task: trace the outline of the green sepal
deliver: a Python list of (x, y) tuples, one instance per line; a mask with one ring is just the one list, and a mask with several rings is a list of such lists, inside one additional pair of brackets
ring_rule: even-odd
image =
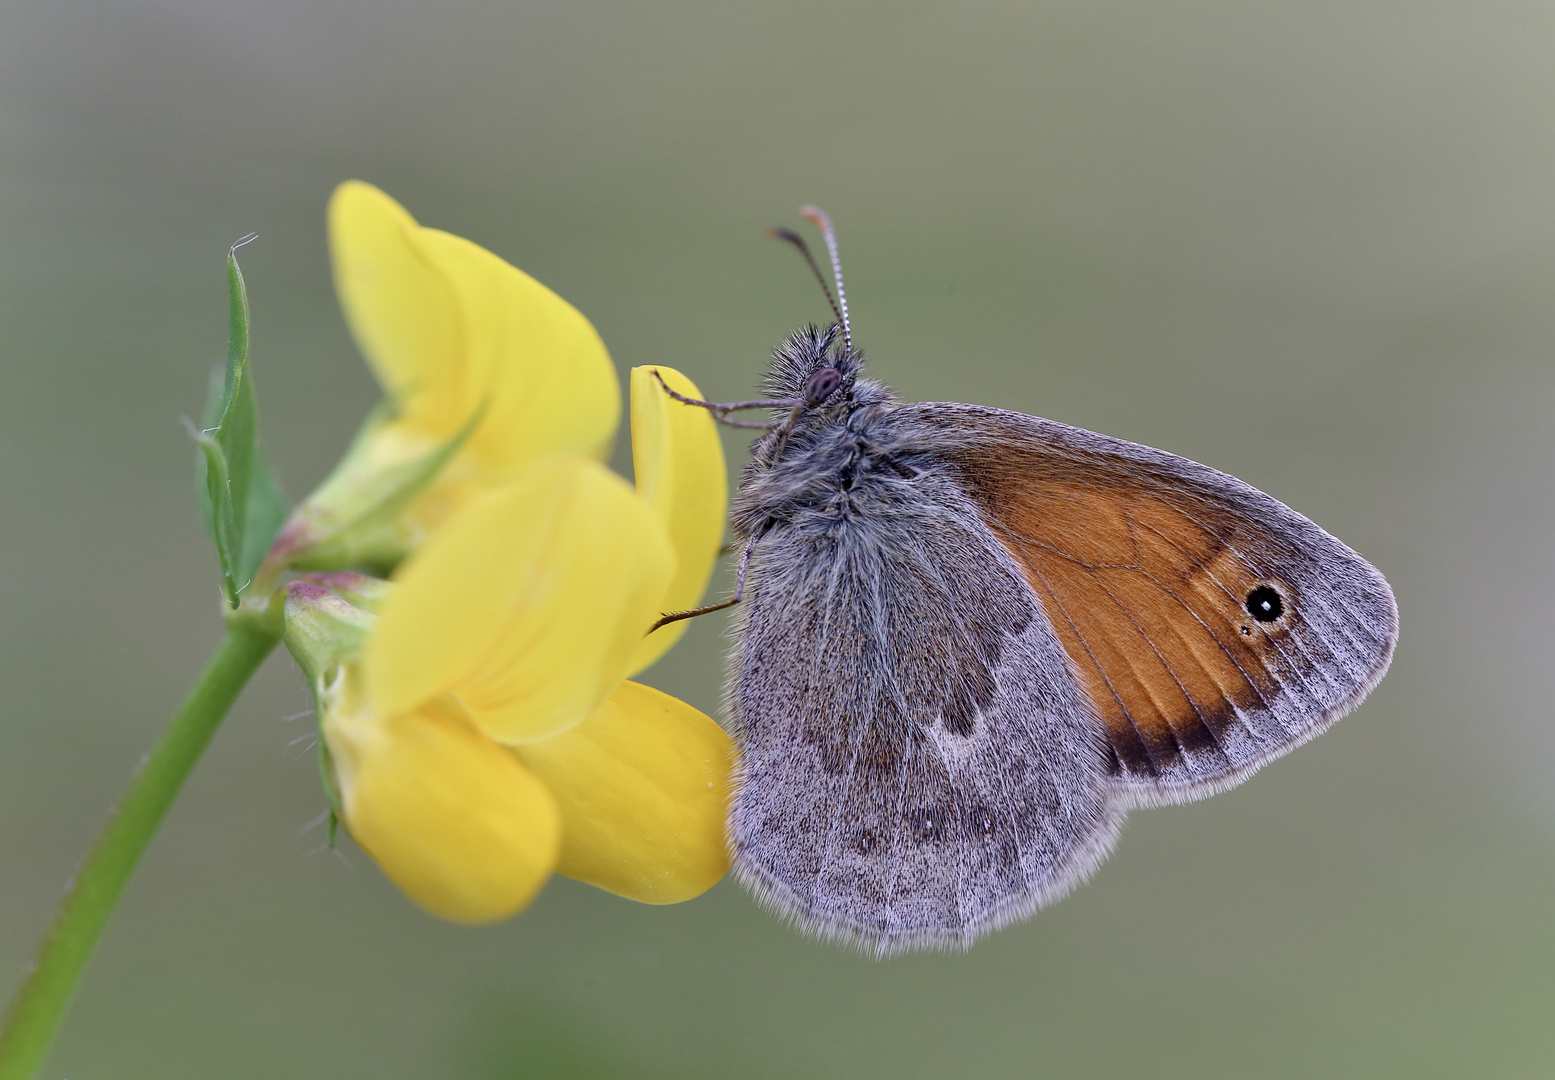
[(421, 456), (392, 465), (380, 465), (370, 459), (375, 433), (394, 418), (397, 410), (393, 399), (385, 399), (372, 410), (334, 472), (295, 512), (286, 534), (298, 536), (296, 548), (286, 553), (287, 565), (298, 570), (334, 570), (363, 567), (378, 573), (388, 573), (420, 538), (408, 535), (399, 517), (436, 477), (474, 431), (484, 414), (484, 407), (475, 411), (456, 435)]
[(378, 614), (381, 608), (396, 587), (392, 582), (376, 577), (349, 571), (331, 571), (304, 574), (297, 580), (325, 589), (354, 607), (371, 614)]
[(251, 239), (249, 235), (231, 246), (227, 260), (229, 295), (229, 341), (225, 370), (213, 376), (200, 429), (190, 429), (197, 446), (197, 497), (202, 514), (216, 546), (226, 601), (234, 608), (284, 520), (285, 504), (259, 449), (257, 407), (248, 362), (250, 315), (246, 289), (234, 252)]
[(334, 847), (339, 821), (343, 807), (334, 771), (333, 761), (321, 725), (317, 740), (317, 762), (321, 783), (329, 803), (328, 830), (328, 846)]
[(311, 581), (297, 580), (285, 587), (283, 641), (303, 672), (318, 699), (324, 698), (342, 666), (359, 655), (376, 620), (372, 613), (356, 607), (340, 596)]
[(293, 581), (276, 595), (284, 594), (284, 643), (301, 669), (313, 692), (319, 726), (317, 761), (321, 782), (330, 805), (329, 843), (332, 847), (343, 803), (323, 726), (324, 714), (344, 684), (346, 666), (358, 658), (377, 617), (331, 589), (332, 584), (354, 595), (379, 600), (392, 586), (386, 582), (374, 583), (350, 574), (329, 574)]

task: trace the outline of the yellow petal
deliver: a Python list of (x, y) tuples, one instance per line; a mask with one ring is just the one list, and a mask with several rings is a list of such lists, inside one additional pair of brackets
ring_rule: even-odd
[[(662, 366), (634, 368), (631, 373), (631, 432), (637, 491), (650, 503), (663, 522), (679, 559), (679, 569), (663, 603), (665, 613), (696, 608), (703, 597), (721, 546), (727, 509), (727, 469), (715, 423), (707, 410), (673, 400), (653, 375), (656, 370), (670, 387), (687, 397), (702, 398), (697, 386), (676, 370)], [(684, 633), (689, 623), (683, 620), (666, 625), (644, 639), (632, 661), (631, 672), (641, 671), (662, 656)]]
[(558, 872), (645, 903), (674, 903), (695, 897), (717, 882), (728, 869), (725, 820), (734, 750), (730, 738), (706, 715), (676, 698), (628, 681), (586, 721), (562, 735), (514, 749), (551, 791), (561, 808), (563, 836)]
[(552, 795), (508, 751), (480, 734), (453, 702), (443, 699), (410, 712), (384, 718), (365, 713), (326, 712), (324, 728), (341, 788), (343, 819), (348, 831), (405, 894), (432, 913), (456, 921), (476, 923), (506, 918), (527, 905), (553, 871), (558, 853), (561, 821)]
[(374, 186), (350, 180), (337, 188), (329, 203), (327, 218), (335, 286), (349, 327), (373, 373), (388, 394), (399, 399), (416, 426), (444, 439), (458, 430), (480, 399), (467, 363), (460, 305), (443, 273), (420, 253), (412, 238), (421, 228), (399, 204)]
[(395, 576), (400, 586), (385, 604), (363, 655), (367, 685), (373, 700), (387, 712), (407, 711), (442, 693), (456, 693), (486, 735), (510, 743), (551, 736), (574, 725), (591, 713), (618, 685), (645, 630), (656, 617), (676, 561), (658, 518), (622, 479), (587, 458), (561, 458), (536, 465), (511, 484), (464, 505), (401, 566)]
[(421, 226), (389, 196), (364, 182), (350, 181), (337, 188), (329, 207), (329, 230), (337, 290), (351, 330), (380, 383), (402, 406), (401, 422), (437, 442), (452, 436), (483, 406), (487, 412), (467, 445), (467, 452), (492, 468), (510, 470), (554, 453), (606, 454), (620, 417), (620, 394), (613, 365), (595, 329), (575, 308), (523, 272), (467, 240)]
[(543, 285), (486, 250), (455, 235), (422, 228), (410, 236), (418, 253), (441, 272), (459, 302), (471, 405), (450, 432), (466, 421), (474, 407), (484, 403), (488, 411), (468, 443), (471, 454), (497, 468), (513, 468), (552, 454), (579, 453), (602, 457), (608, 453), (620, 416), (620, 389), (614, 366), (596, 330), (580, 312)]

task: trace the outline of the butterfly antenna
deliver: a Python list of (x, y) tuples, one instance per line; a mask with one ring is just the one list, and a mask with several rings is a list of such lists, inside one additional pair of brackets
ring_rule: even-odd
[(835, 232), (829, 216), (821, 209), (813, 205), (806, 205), (800, 208), (800, 214), (821, 228), (830, 257), (836, 282), (839, 313), (846, 345), (851, 352), (851, 334), (842, 273)]
[(773, 227), (766, 230), (767, 238), (785, 241), (794, 246), (802, 255), (821, 287), (840, 326), (844, 320), (842, 313), (827, 281), (803, 238), (789, 229), (778, 227)]

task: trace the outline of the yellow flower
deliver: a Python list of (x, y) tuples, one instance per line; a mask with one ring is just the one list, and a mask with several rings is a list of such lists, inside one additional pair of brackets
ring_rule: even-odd
[(503, 918), (527, 904), (553, 870), (646, 903), (673, 903), (701, 894), (727, 870), (723, 825), (733, 751), (729, 738), (706, 715), (663, 693), (623, 679), (676, 576), (676, 557), (656, 509), (615, 475), (592, 461), (573, 457), (543, 461), (512, 484), (469, 502), (404, 563), (374, 618), (311, 581), (294, 584), (287, 603), (287, 642), (315, 683), (342, 821), (402, 891), (434, 913), (468, 923)]
[[(664, 391), (659, 379), (683, 396), (701, 399), (701, 391), (687, 377), (668, 367), (636, 367), (631, 372), (631, 434), (637, 492), (651, 504), (663, 523), (679, 558), (678, 569), (664, 600), (664, 612), (682, 611), (696, 607), (704, 594), (721, 546), (727, 509), (727, 495), (724, 459), (716, 428), (705, 410), (674, 401)], [(629, 668), (634, 673), (648, 667), (680, 639), (690, 622), (682, 619), (655, 631), (641, 642)]]
[(385, 406), (373, 415), (334, 474), (295, 511), (271, 562), (321, 570), (362, 563), (388, 568), (466, 501), (549, 455), (573, 453), (602, 458), (608, 454), (620, 416), (620, 390), (610, 357), (592, 325), (576, 309), (541, 284), (493, 254), (460, 237), (421, 226), (392, 198), (371, 185), (352, 180), (339, 186), (329, 202), (328, 228), (336, 288), (348, 326), (385, 394)]
[(645, 631), (657, 617), (675, 571), (676, 555), (654, 510), (613, 473), (586, 460), (563, 457), (532, 467), (517, 482), (472, 501), (428, 540), (394, 575), (400, 586), (385, 603), (363, 658), (368, 693), (381, 710), (400, 712), (445, 691), (455, 692), (486, 735), (513, 744), (553, 735), (575, 725), (605, 700), (624, 677)]
[(519, 745), (514, 752), (546, 785), (559, 804), (564, 825), (558, 872), (641, 902), (668, 904), (694, 898), (721, 878), (728, 865), (724, 828), (734, 750), (729, 738), (710, 718), (677, 698), (628, 680), (586, 721), (560, 736)]
[(336, 811), (349, 831), (405, 893), (434, 913), (470, 923), (502, 918), (525, 906), (553, 870), (645, 902), (672, 903), (698, 895), (727, 870), (723, 825), (733, 750), (728, 737), (707, 716), (667, 695), (624, 679), (659, 658), (684, 633), (684, 622), (646, 633), (661, 613), (695, 607), (705, 590), (721, 541), (727, 497), (724, 459), (711, 416), (665, 395), (658, 378), (686, 396), (701, 397), (694, 383), (669, 367), (634, 369), (631, 381), (635, 489), (599, 464), (618, 423), (619, 391), (609, 357), (584, 316), (521, 272), (465, 240), (422, 227), (378, 189), (353, 181), (336, 190), (328, 216), (337, 287), (348, 322), (392, 406), (371, 418), (337, 470), (298, 510), (268, 559), (269, 573), (283, 568), (396, 567), (392, 585), (350, 574), (315, 574), (288, 587), (285, 640), (315, 688)]
[(355, 839), (406, 894), (432, 913), (457, 921), (475, 923), (504, 918), (526, 905), (542, 885), (557, 862), (561, 835), (560, 810), (547, 788), (510, 753), (478, 732), (453, 699), (436, 699), (404, 714), (380, 715), (362, 698), (358, 673), (346, 664), (320, 695), (323, 729), (340, 797), (339, 813)]

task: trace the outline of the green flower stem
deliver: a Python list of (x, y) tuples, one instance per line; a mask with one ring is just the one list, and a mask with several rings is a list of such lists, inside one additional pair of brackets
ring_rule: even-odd
[(247, 602), (229, 615), (226, 634), (128, 789), (72, 883), (30, 974), (9, 1006), (0, 1040), (0, 1080), (31, 1080), (44, 1059), (84, 969), (122, 891), (165, 814), (239, 693), (281, 638), (281, 604), (278, 598)]

